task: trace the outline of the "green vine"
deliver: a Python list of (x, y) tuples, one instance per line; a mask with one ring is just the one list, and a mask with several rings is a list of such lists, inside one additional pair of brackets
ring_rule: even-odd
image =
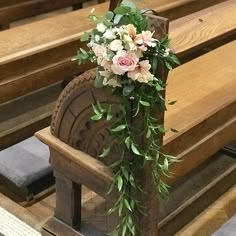
[[(113, 116), (113, 105), (103, 105), (98, 102), (93, 105), (94, 115), (90, 118), (95, 121), (101, 120), (112, 121), (110, 132), (115, 138), (115, 140), (110, 147), (106, 147), (100, 155), (99, 158), (106, 158), (110, 154), (118, 150), (120, 158), (111, 165), (114, 175), (114, 180), (110, 187), (108, 194), (114, 191), (118, 191), (119, 195), (114, 205), (108, 213), (117, 213), (120, 219), (119, 223), (111, 234), (113, 235), (132, 236), (137, 235), (139, 231), (137, 223), (137, 213), (141, 214), (145, 211), (136, 195), (145, 194), (140, 180), (137, 176), (137, 172), (145, 167), (150, 162), (152, 166), (152, 181), (157, 193), (157, 196), (164, 197), (168, 195), (169, 186), (161, 180), (161, 176), (172, 177), (169, 168), (172, 163), (177, 161), (175, 157), (162, 152), (162, 138), (166, 132), (163, 125), (163, 117), (157, 117), (156, 114), (162, 114), (166, 109), (166, 102), (163, 95), (167, 85), (157, 76), (157, 70), (160, 63), (170, 70), (174, 64), (179, 64), (179, 61), (169, 48), (169, 40), (167, 35), (161, 40), (153, 40), (153, 44), (145, 50), (139, 55), (139, 61), (148, 61), (150, 65), (150, 70), (145, 82), (134, 79), (127, 73), (120, 74), (104, 65), (104, 59), (106, 64), (112, 65), (112, 61), (117, 52), (109, 47), (115, 38), (105, 36), (106, 29), (112, 35), (112, 29), (116, 29), (116, 37), (122, 41), (122, 48), (128, 51), (131, 51), (124, 36), (117, 32), (124, 26), (132, 24), (137, 31), (137, 35), (150, 29), (150, 24), (149, 20), (131, 1), (124, 1), (112, 12), (107, 12), (104, 17), (97, 16), (93, 11), (89, 17), (105, 29), (96, 28), (90, 33), (85, 33), (80, 40), (85, 41), (89, 40), (88, 46), (91, 50), (80, 49), (74, 59), (78, 60), (79, 64), (89, 61), (96, 62), (99, 64), (97, 77), (95, 81), (95, 87), (108, 87), (116, 97), (120, 100), (118, 116)], [(98, 43), (106, 48), (106, 55), (100, 56), (96, 53), (94, 47)], [(168, 103), (172, 106), (175, 102), (173, 101)], [(173, 128), (172, 132), (177, 132)], [(135, 46), (139, 47), (138, 42)]]

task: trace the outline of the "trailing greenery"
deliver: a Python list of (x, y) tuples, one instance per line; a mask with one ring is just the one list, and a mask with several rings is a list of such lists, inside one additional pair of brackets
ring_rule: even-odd
[[(177, 161), (175, 157), (167, 154), (163, 153), (161, 148), (162, 138), (165, 133), (162, 117), (156, 117), (156, 111), (166, 111), (166, 102), (163, 95), (167, 85), (157, 76), (157, 70), (159, 65), (166, 66), (167, 70), (171, 70), (174, 64), (179, 64), (179, 61), (169, 48), (169, 39), (167, 35), (162, 40), (155, 40), (152, 38), (147, 42), (151, 45), (144, 44), (145, 39), (140, 41), (141, 34), (149, 33), (150, 27), (150, 21), (141, 11), (137, 9), (134, 3), (129, 1), (123, 1), (113, 12), (109, 11), (102, 17), (96, 15), (93, 10), (89, 17), (99, 25), (89, 33), (84, 33), (80, 41), (89, 41), (88, 45), (89, 51), (81, 48), (74, 59), (81, 64), (90, 61), (98, 63), (98, 73), (95, 82), (95, 86), (100, 88), (107, 87), (112, 91), (113, 95), (120, 99), (118, 116), (113, 115), (113, 105), (103, 105), (98, 102), (93, 105), (94, 115), (90, 118), (95, 121), (101, 120), (114, 121), (110, 129), (110, 133), (115, 137), (115, 141), (100, 154), (100, 158), (105, 158), (115, 151), (120, 153), (120, 158), (110, 166), (114, 173), (114, 180), (108, 192), (117, 191), (119, 196), (113, 207), (109, 211), (109, 213), (116, 213), (120, 216), (120, 221), (111, 235), (133, 236), (138, 234), (137, 215), (136, 213), (145, 211), (136, 196), (140, 194), (144, 194), (142, 184), (139, 178), (137, 178), (137, 173), (149, 163), (152, 165), (152, 181), (158, 196), (165, 197), (168, 193), (169, 186), (160, 179), (162, 175), (170, 177), (171, 175), (169, 167), (172, 163)], [(112, 66), (116, 63), (114, 58), (119, 53), (111, 45), (114, 40), (120, 40), (122, 43), (120, 51), (130, 53), (137, 52), (139, 61), (132, 72), (140, 66), (139, 77), (128, 72), (122, 73)], [(127, 30), (126, 25), (132, 26), (131, 30), (136, 29), (134, 37), (128, 33), (129, 38), (125, 37)], [(98, 44), (106, 49), (106, 55), (101, 55), (97, 53)], [(142, 62), (149, 63), (151, 69), (145, 71), (145, 67), (141, 68)], [(145, 143), (140, 142), (141, 137), (145, 137)], [(168, 104), (173, 105), (176, 101), (173, 101)], [(174, 128), (172, 132), (177, 132)]]

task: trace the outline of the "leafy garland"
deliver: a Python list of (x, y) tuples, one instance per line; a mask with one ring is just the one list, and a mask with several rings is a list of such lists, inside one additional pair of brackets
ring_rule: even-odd
[[(80, 48), (74, 60), (81, 64), (89, 61), (98, 63), (98, 71), (95, 83), (96, 88), (107, 87), (112, 90), (113, 95), (120, 99), (119, 112), (118, 117), (113, 117), (112, 105), (103, 105), (98, 102), (92, 106), (95, 114), (90, 118), (95, 121), (103, 119), (109, 121), (114, 120), (113, 124), (110, 130), (111, 134), (115, 137), (115, 142), (101, 153), (100, 158), (105, 158), (111, 152), (118, 149), (120, 154), (120, 159), (111, 165), (114, 175), (114, 180), (108, 192), (109, 194), (114, 190), (119, 192), (119, 196), (113, 207), (109, 211), (109, 213), (117, 212), (121, 220), (111, 235), (133, 236), (137, 234), (139, 230), (137, 224), (137, 220), (134, 212), (144, 212), (139, 200), (130, 193), (135, 192), (143, 193), (143, 187), (140, 182), (136, 177), (136, 172), (145, 166), (148, 162), (152, 162), (152, 179), (158, 196), (165, 197), (168, 193), (169, 186), (160, 179), (161, 175), (171, 176), (169, 169), (171, 163), (176, 162), (176, 158), (170, 155), (164, 154), (161, 150), (160, 139), (165, 133), (163, 122), (153, 114), (153, 109), (166, 110), (166, 102), (162, 92), (166, 89), (166, 85), (156, 74), (157, 68), (159, 63), (164, 64), (170, 71), (173, 64), (179, 64), (179, 61), (169, 48), (169, 40), (167, 35), (159, 41), (152, 37), (153, 33), (150, 32), (150, 20), (144, 15), (142, 11), (138, 10), (134, 3), (126, 0), (122, 2), (114, 11), (108, 11), (103, 17), (97, 16), (94, 9), (90, 13), (89, 18), (97, 23), (97, 27), (89, 33), (84, 33), (81, 37), (81, 41), (89, 41), (88, 45), (89, 51)], [(141, 130), (136, 128), (132, 123), (132, 119), (142, 116)], [(138, 140), (144, 136), (146, 137), (146, 142), (144, 147)], [(168, 102), (172, 105), (176, 102)], [(177, 132), (173, 128), (172, 132)], [(116, 60), (119, 55), (121, 56)]]

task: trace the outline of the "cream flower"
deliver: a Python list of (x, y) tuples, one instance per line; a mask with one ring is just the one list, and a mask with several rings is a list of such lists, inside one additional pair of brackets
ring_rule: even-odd
[(113, 40), (110, 44), (110, 49), (113, 51), (119, 51), (123, 49), (122, 41), (117, 39), (118, 40)]
[(114, 33), (111, 29), (107, 29), (105, 33), (104, 32), (103, 37), (105, 37), (107, 39), (111, 40), (116, 38), (115, 34)]
[(103, 85), (107, 86), (107, 85), (115, 88), (116, 87), (121, 87), (121, 85), (115, 77), (110, 79), (107, 79), (106, 76), (103, 80)]
[(96, 28), (97, 28), (98, 31), (102, 33), (104, 33), (105, 32), (107, 27), (102, 23), (98, 23)]
[(121, 75), (122, 75), (129, 71), (133, 71), (135, 68), (137, 64), (139, 59), (135, 53), (124, 51), (126, 50), (120, 50), (122, 51), (118, 51), (116, 55), (114, 56), (112, 60), (113, 64), (112, 63), (111, 68), (114, 73), (114, 74)]
[(128, 24), (126, 27), (128, 35), (133, 39), (135, 38), (136, 34), (136, 29), (134, 25), (132, 24)]
[(128, 72), (128, 77), (135, 81), (137, 80), (138, 82), (143, 83), (147, 83), (152, 80), (153, 80), (154, 75), (150, 73), (151, 66), (148, 60), (143, 60), (145, 61), (141, 61), (137, 67), (136, 67), (134, 71), (132, 71)]

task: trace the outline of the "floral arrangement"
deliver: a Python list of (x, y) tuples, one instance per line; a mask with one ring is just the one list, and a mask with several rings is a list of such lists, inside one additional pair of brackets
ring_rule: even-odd
[[(88, 50), (80, 48), (74, 60), (78, 60), (79, 64), (90, 61), (97, 64), (97, 76), (95, 82), (95, 86), (101, 88), (105, 87), (110, 89), (115, 96), (120, 99), (119, 112), (119, 116), (114, 118), (111, 104), (102, 105), (99, 101), (93, 105), (94, 115), (90, 118), (95, 121), (103, 119), (109, 121), (114, 120), (110, 129), (111, 134), (115, 137), (116, 141), (111, 146), (104, 149), (100, 156), (101, 158), (105, 158), (113, 149), (120, 150), (120, 159), (113, 163), (111, 167), (114, 172), (114, 180), (108, 193), (110, 193), (115, 190), (120, 194), (114, 206), (109, 211), (109, 213), (117, 212), (120, 218), (120, 222), (117, 226), (112, 234), (126, 236), (138, 234), (138, 228), (134, 212), (142, 212), (143, 210), (138, 200), (131, 196), (130, 192), (143, 192), (142, 187), (139, 180), (135, 176), (135, 172), (140, 168), (144, 168), (147, 162), (152, 163), (152, 182), (157, 191), (157, 196), (165, 197), (168, 192), (168, 187), (160, 178), (163, 174), (170, 177), (169, 165), (177, 160), (175, 157), (162, 153), (160, 144), (161, 139), (165, 133), (163, 121), (153, 115), (153, 109), (166, 110), (166, 103), (163, 93), (167, 85), (157, 76), (158, 65), (165, 66), (169, 71), (174, 64), (179, 64), (178, 60), (169, 47), (169, 40), (167, 35), (160, 40), (154, 39), (154, 32), (151, 31), (151, 23), (144, 11), (140, 11), (133, 2), (125, 0), (113, 11), (109, 11), (103, 16), (97, 16), (94, 8), (88, 17), (96, 23), (96, 28), (89, 33), (84, 33), (81, 37), (82, 42), (88, 41)], [(132, 123), (132, 119), (141, 115), (142, 117), (142, 130), (137, 130)], [(140, 145), (137, 140), (141, 136), (145, 136), (146, 140), (145, 146)], [(176, 102), (168, 102), (172, 105)], [(177, 132), (173, 128), (172, 132)]]

